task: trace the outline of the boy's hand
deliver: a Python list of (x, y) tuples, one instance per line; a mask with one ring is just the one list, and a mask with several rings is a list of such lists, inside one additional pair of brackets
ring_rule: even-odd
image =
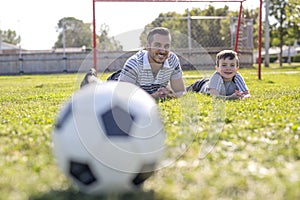
[(244, 92), (242, 92), (238, 90), (237, 89), (233, 95), (237, 97), (237, 98), (242, 100), (246, 98), (249, 98), (250, 97), (250, 93), (249, 95), (248, 91)]
[(250, 98), (251, 96), (248, 92), (244, 92), (242, 98), (243, 99)]

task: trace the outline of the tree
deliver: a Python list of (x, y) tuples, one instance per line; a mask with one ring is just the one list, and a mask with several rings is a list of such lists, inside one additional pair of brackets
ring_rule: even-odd
[[(200, 27), (204, 33), (203, 35), (206, 37), (197, 37), (199, 38), (198, 43), (202, 45), (203, 46), (215, 47), (230, 46), (230, 38), (229, 38), (227, 33), (231, 32), (230, 31), (230, 26), (224, 26), (223, 22), (219, 19), (215, 20), (199, 20), (198, 23), (198, 29), (196, 26), (196, 32)], [(210, 5), (206, 10), (204, 10), (200, 11), (199, 15), (202, 16), (228, 16), (229, 14), (229, 8), (228, 6), (224, 6), (224, 8), (219, 8), (217, 9)]]
[[(146, 25), (144, 30), (140, 37), (142, 44), (144, 44), (146, 39), (146, 34), (149, 28), (160, 26), (166, 27), (172, 31), (172, 48), (188, 48), (188, 17), (190, 14), (191, 18), (197, 16), (213, 17), (213, 19), (202, 20), (192, 19), (190, 20), (192, 48), (211, 47), (224, 47), (231, 48), (231, 34), (229, 17), (238, 16), (238, 12), (229, 11), (229, 7), (225, 5), (223, 8), (216, 8), (210, 5), (206, 9), (202, 10), (199, 8), (194, 8), (190, 10), (186, 10), (184, 14), (179, 14), (175, 12), (162, 13), (153, 21), (150, 24)], [(257, 17), (258, 15), (256, 11), (246, 10), (245, 13), (245, 17)], [(227, 15), (228, 19), (223, 20), (222, 17), (226, 17)]]
[[(288, 32), (287, 30), (289, 26), (286, 13), (288, 5), (288, 4), (287, 0), (270, 0), (270, 15), (274, 17), (275, 18), (275, 22), (271, 25), (271, 45), (275, 45), (280, 47), (279, 60), (279, 65), (282, 66), (282, 55), (284, 42), (285, 36), (288, 36)], [(285, 38), (288, 39), (288, 37)]]
[[(73, 17), (67, 17), (59, 20), (58, 25), (59, 35), (57, 40), (54, 46), (56, 48), (62, 48), (65, 41), (65, 47), (81, 47), (85, 46), (88, 49), (92, 49), (92, 32), (90, 23), (85, 23), (81, 20), (79, 20)], [(113, 38), (108, 37), (109, 27), (105, 24), (101, 26), (100, 35), (97, 35), (97, 43), (98, 49), (103, 50), (122, 50), (120, 43)]]
[(88, 48), (92, 48), (92, 37), (91, 24), (89, 23), (85, 23), (81, 20), (79, 20), (73, 17), (67, 17), (59, 20), (58, 24), (58, 28), (60, 32), (58, 38), (54, 45), (55, 48), (62, 48), (64, 45), (63, 43), (65, 42), (65, 47), (80, 47), (84, 46)]
[(287, 9), (286, 10), (287, 20), (289, 24), (288, 33), (291, 39), (290, 43), (299, 42), (300, 42), (296, 40), (300, 38), (300, 8), (299, 3), (300, 5), (300, 0), (289, 0), (288, 3)]
[[(300, 39), (300, 9), (299, 5), (300, 1), (298, 0), (269, 0), (270, 4), (269, 8), (270, 12), (270, 17), (274, 20), (269, 20), (274, 22), (270, 24), (270, 45), (275, 46), (280, 46), (279, 61), (280, 66), (282, 66), (282, 62), (283, 45), (288, 45), (289, 47), (296, 42), (299, 37)], [(290, 54), (289, 56), (289, 63), (290, 61)]]
[(20, 44), (21, 40), (21, 37), (16, 34), (16, 31), (8, 29), (9, 30), (0, 30), (1, 37), (3, 42), (10, 43), (8, 44), (13, 44), (15, 45)]
[(97, 36), (98, 44), (97, 46), (99, 50), (119, 51), (121, 51), (123, 48), (119, 41), (117, 41), (113, 38), (115, 37), (110, 37), (108, 36), (109, 30), (109, 26), (105, 24), (102, 24), (100, 28), (100, 35)]
[[(166, 27), (172, 31), (172, 48), (188, 48), (188, 37), (187, 39), (188, 31), (188, 13), (191, 17), (194, 16), (226, 16), (228, 13), (228, 5), (223, 8), (217, 9), (210, 5), (207, 9), (203, 10), (199, 8), (194, 8), (191, 10), (186, 10), (184, 14), (179, 14), (175, 12), (161, 13), (158, 18), (157, 18), (145, 27), (151, 27), (162, 26)], [(191, 20), (191, 32), (192, 46), (193, 48), (208, 47), (224, 46), (224, 38), (220, 31), (222, 27), (219, 19), (217, 20)], [(146, 28), (142, 34), (141, 38), (142, 42), (145, 42)], [(228, 34), (230, 27), (228, 26), (226, 31), (223, 30), (224, 34)]]
[(146, 26), (140, 37), (141, 45), (141, 46), (145, 46), (146, 42), (147, 32), (154, 27), (167, 27), (171, 32), (172, 30), (171, 36), (172, 34), (172, 47), (177, 48), (187, 48), (187, 38), (183, 35), (187, 33), (186, 29), (187, 25), (186, 20), (181, 20), (182, 15), (179, 14), (175, 12), (168, 12), (166, 13), (160, 13), (158, 17), (156, 19)]

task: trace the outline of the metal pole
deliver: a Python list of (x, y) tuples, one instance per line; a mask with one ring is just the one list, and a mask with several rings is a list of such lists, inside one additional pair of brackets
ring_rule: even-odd
[(188, 18), (187, 16), (188, 22), (187, 20), (188, 26), (188, 43), (189, 55), (190, 53), (192, 48), (191, 39), (191, 18), (189, 9), (187, 10), (188, 14)]
[(94, 68), (97, 74), (98, 70), (97, 65), (97, 46), (96, 42), (97, 44), (96, 39), (96, 26), (95, 11), (95, 1), (97, 0), (92, 0), (93, 2), (93, 60)]
[(265, 0), (265, 52), (264, 63), (265, 67), (269, 67), (270, 58), (269, 57), (269, 48), (270, 44), (269, 43), (270, 39), (269, 28), (269, 0)]
[(66, 46), (65, 42), (66, 44), (65, 39), (65, 18), (63, 18), (62, 25), (63, 26), (62, 29), (62, 34), (63, 38), (62, 36), (63, 44), (63, 68), (64, 68), (63, 72), (67, 72), (66, 63), (66, 58), (67, 60), (66, 55)]
[(259, 16), (259, 26), (258, 41), (258, 79), (261, 80), (261, 47), (262, 45), (261, 46), (262, 41), (261, 43), (262, 39), (262, 0), (260, 0)]
[(241, 18), (243, 6), (242, 7), (242, 2), (240, 2), (240, 7), (238, 19), (237, 29), (236, 33), (236, 37), (234, 51), (238, 52), (238, 46), (239, 34), (240, 28)]
[(2, 37), (1, 24), (1, 20), (0, 22), (0, 55), (2, 52)]
[[(18, 57), (19, 63), (19, 72), (20, 74), (24, 74), (23, 63), (22, 49), (21, 44), (21, 40), (19, 43), (19, 59)], [(21, 38), (21, 31), (20, 24), (20, 20), (18, 20), (19, 32), (19, 38)]]
[(24, 73), (23, 65), (23, 61), (22, 52), (21, 44), (19, 44), (19, 56), (18, 61), (19, 59), (19, 73), (22, 74)]

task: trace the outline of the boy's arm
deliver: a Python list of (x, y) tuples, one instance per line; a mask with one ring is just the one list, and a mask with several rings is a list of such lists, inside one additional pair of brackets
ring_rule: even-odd
[(237, 73), (234, 78), (234, 81), (239, 91), (243, 92), (245, 94), (250, 94), (246, 84), (241, 74), (239, 73)]
[(236, 91), (236, 92), (229, 96), (220, 95), (219, 91), (213, 88), (210, 88), (209, 91), (211, 96), (221, 99), (228, 100), (244, 99), (243, 98), (241, 94), (239, 91)]

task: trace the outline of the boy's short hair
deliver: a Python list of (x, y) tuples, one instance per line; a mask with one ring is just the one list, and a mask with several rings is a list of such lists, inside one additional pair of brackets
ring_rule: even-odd
[(231, 60), (236, 59), (237, 65), (238, 68), (239, 66), (239, 59), (237, 54), (238, 53), (232, 50), (223, 50), (219, 52), (216, 56), (216, 64), (218, 68), (219, 66), (219, 61), (220, 59), (224, 59), (229, 58)]
[(157, 28), (153, 28), (152, 31), (151, 29), (147, 36), (147, 41), (151, 44), (153, 40), (153, 36), (156, 34), (165, 35), (169, 35), (170, 39), (171, 37), (170, 33), (168, 29), (164, 27), (155, 27)]

